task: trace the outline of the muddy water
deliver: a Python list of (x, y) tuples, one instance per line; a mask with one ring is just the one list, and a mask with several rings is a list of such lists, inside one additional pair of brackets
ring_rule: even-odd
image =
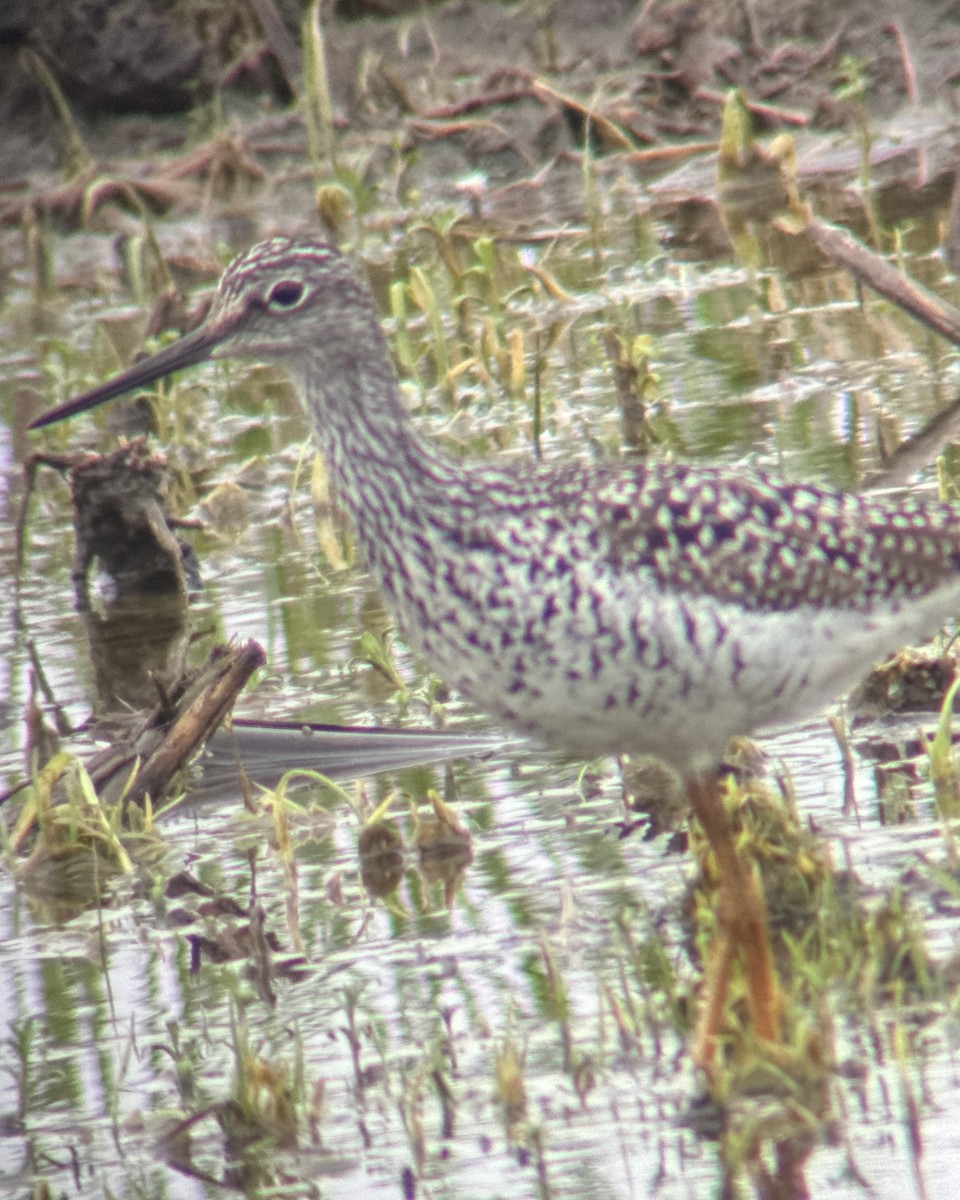
[[(204, 1197), (225, 1180), (254, 1194), (345, 1197), (385, 1195), (679, 1197), (716, 1195), (729, 1162), (746, 1188), (751, 1173), (690, 1117), (698, 1085), (688, 1059), (682, 1008), (695, 978), (680, 912), (691, 861), (661, 838), (617, 837), (623, 811), (616, 765), (579, 766), (534, 750), (512, 749), (484, 760), (408, 771), (350, 786), (352, 802), (316, 786), (297, 789), (304, 810), (291, 818), (297, 889), (268, 816), (245, 813), (238, 795), (173, 812), (100, 906), (80, 907), (8, 866), (0, 879), (0, 1003), (6, 1042), (0, 1090), (0, 1179), (19, 1194), (38, 1176), (68, 1194)], [(589, 256), (572, 254), (555, 269), (575, 301), (546, 311), (517, 299), (511, 319), (549, 346), (542, 374), (544, 456), (612, 453), (621, 440), (601, 331), (650, 335), (659, 392), (653, 423), (675, 453), (689, 459), (760, 462), (793, 476), (851, 486), (880, 459), (876, 433), (907, 435), (954, 398), (957, 371), (944, 346), (874, 301), (863, 308), (843, 276), (747, 278), (739, 269), (640, 261), (626, 245), (590, 280)], [(247, 715), (489, 729), (455, 697), (439, 700), (421, 665), (395, 644), (402, 697), (356, 657), (360, 632), (382, 633), (389, 623), (359, 566), (334, 562), (329, 537), (349, 559), (350, 543), (308, 486), (313, 470), (305, 426), (285, 388), (272, 375), (203, 370), (166, 431), (174, 460), (192, 477), (207, 530), (194, 536), (206, 585), (194, 607), (194, 628), (261, 641), (270, 664), (242, 703)], [(859, 1002), (825, 983), (813, 1022), (822, 1030), (839, 1068), (828, 1076), (831, 1121), (815, 1128), (806, 1178), (814, 1195), (895, 1197), (917, 1194), (918, 1171), (931, 1198), (949, 1196), (958, 1147), (954, 1007), (943, 992), (931, 1005)], [(857, 812), (844, 815), (839, 749), (822, 720), (762, 742), (770, 760), (790, 773), (802, 817), (862, 883), (864, 904), (885, 905), (904, 878), (918, 894), (913, 913), (935, 962), (947, 961), (957, 932), (947, 844), (924, 779), (908, 783), (897, 825), (884, 824), (869, 759), (856, 760)], [(53, 695), (76, 724), (93, 707), (93, 674), (70, 594), (69, 504), (63, 483), (45, 473), (30, 510), (22, 630), (12, 634), (3, 661), (2, 769), (8, 785), (21, 775), (31, 642)], [(88, 294), (83, 304), (49, 304), (45, 380), (36, 377), (35, 331), (27, 317), (6, 317), (3, 453), (9, 468), (2, 552), (10, 554), (28, 383), (59, 399), (50, 377), (57, 362), (73, 377), (104, 369), (93, 329), (118, 306)], [(454, 414), (429, 378), (410, 396), (433, 433), (464, 453), (530, 454), (530, 406), (466, 371)], [(471, 864), (445, 881), (418, 857), (410, 796), (424, 821), (429, 787), (448, 796), (470, 836)], [(394, 788), (400, 793), (389, 818), (404, 843), (399, 886), (382, 898), (364, 886), (358, 854), (359, 820)], [(251, 974), (249, 956), (226, 962), (198, 946), (228, 947), (244, 922), (223, 899), (245, 908), (253, 895), (276, 942), (271, 980)], [(245, 1088), (265, 1121), (246, 1141), (226, 1101)], [(98, 417), (51, 434), (52, 444), (107, 443)], [(227, 520), (214, 505), (217, 485), (240, 482), (242, 503)], [(172, 892), (170, 880), (186, 871), (205, 895)], [(911, 1149), (906, 1116), (913, 1111), (923, 1154)], [(882, 736), (912, 735), (910, 718)]]

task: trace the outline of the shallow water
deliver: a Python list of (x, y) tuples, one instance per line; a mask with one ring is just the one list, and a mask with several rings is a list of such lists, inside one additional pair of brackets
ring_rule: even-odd
[[(578, 766), (536, 750), (513, 749), (487, 760), (404, 772), (352, 788), (356, 808), (367, 813), (393, 786), (422, 802), (429, 786), (448, 795), (471, 835), (473, 859), (451, 897), (418, 866), (412, 821), (399, 797), (392, 813), (406, 845), (402, 883), (387, 899), (373, 899), (360, 879), (357, 813), (331, 792), (300, 788), (308, 812), (293, 820), (298, 921), (291, 919), (291, 881), (267, 818), (246, 815), (237, 797), (172, 813), (131, 877), (113, 880), (108, 904), (69, 915), (9, 868), (0, 881), (0, 1005), (8, 1048), (0, 1090), (0, 1179), (24, 1193), (39, 1176), (66, 1193), (206, 1197), (226, 1175), (256, 1195), (395, 1196), (412, 1169), (426, 1195), (699, 1197), (716, 1194), (723, 1155), (688, 1122), (698, 1082), (655, 964), (661, 953), (681, 992), (695, 980), (679, 912), (691, 860), (658, 840), (617, 837), (623, 812), (616, 764), (601, 763), (581, 782)], [(879, 460), (877, 425), (909, 434), (954, 398), (958, 367), (943, 345), (876, 300), (861, 306), (845, 276), (749, 278), (740, 268), (637, 261), (630, 245), (611, 250), (602, 277), (592, 276), (586, 252), (551, 265), (576, 301), (539, 308), (518, 299), (511, 316), (528, 337), (553, 335), (542, 376), (544, 456), (612, 453), (620, 439), (601, 334), (611, 320), (623, 334), (651, 334), (661, 430), (679, 457), (770, 465), (793, 477), (851, 486)], [(194, 535), (206, 584), (193, 612), (194, 627), (262, 642), (270, 663), (240, 704), (245, 716), (491, 728), (454, 697), (431, 711), (428, 676), (398, 643), (395, 664), (411, 695), (402, 706), (375, 672), (354, 660), (361, 630), (382, 632), (389, 622), (359, 566), (337, 569), (324, 552), (326, 512), (311, 499), (306, 425), (276, 377), (234, 368), (198, 371), (167, 432), (177, 463), (202, 475), (195, 512), (216, 483), (242, 477), (246, 509), (239, 526)], [(835, 1136), (819, 1126), (805, 1176), (813, 1195), (896, 1197), (918, 1194), (917, 1160), (930, 1198), (948, 1196), (959, 1151), (955, 1000), (858, 1008), (828, 984), (817, 1019), (828, 1032), (839, 1069), (828, 1079)], [(950, 846), (922, 778), (901, 825), (882, 824), (870, 762), (857, 763), (858, 813), (843, 816), (840, 753), (823, 720), (762, 741), (770, 760), (788, 769), (802, 817), (861, 881), (867, 903), (879, 904), (913, 864), (947, 873)], [(4, 655), (0, 767), (7, 785), (21, 775), (31, 640), (52, 692), (77, 724), (93, 706), (93, 674), (70, 592), (69, 502), (64, 484), (47, 472), (32, 503), (22, 601), (25, 622)], [(18, 476), (35, 387), (51, 402), (107, 366), (95, 330), (116, 297), (62, 295), (28, 316), (26, 269), (17, 266), (5, 314), (0, 450), (8, 467), (1, 552), (11, 554)], [(220, 940), (232, 922), (221, 912), (181, 926), (190, 903), (164, 895), (170, 877), (183, 870), (244, 907), (254, 895), (287, 960), (299, 928), (306, 960), (300, 979), (274, 978), (272, 1004), (241, 961), (192, 967), (188, 931)], [(530, 454), (530, 406), (466, 370), (453, 414), (426, 372), (423, 390), (409, 389), (425, 426), (469, 453)], [(259, 1080), (282, 1077), (299, 1110), (298, 1145), (255, 1155), (233, 1154), (217, 1121), (245, 1054)], [(956, 904), (925, 882), (913, 911), (933, 959), (947, 961), (956, 938)], [(525, 1102), (510, 1121), (494, 1062), (511, 1050), (521, 1062)], [(100, 416), (50, 432), (51, 445), (108, 444)], [(637, 1020), (632, 1040), (617, 1031), (613, 1000)], [(59, 238), (56, 264), (64, 275), (81, 251)], [(906, 1117), (915, 1108), (922, 1154), (911, 1147)], [(72, 384), (51, 386), (53, 364), (65, 362)], [(38, 323), (67, 349), (43, 352)], [(515, 256), (503, 271), (523, 275)]]

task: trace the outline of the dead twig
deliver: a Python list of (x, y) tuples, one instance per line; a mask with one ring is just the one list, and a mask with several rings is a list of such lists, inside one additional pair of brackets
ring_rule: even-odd
[(907, 276), (848, 232), (833, 225), (811, 217), (799, 231), (834, 261), (847, 269), (859, 279), (954, 344), (960, 345), (960, 311), (928, 289)]
[(883, 31), (893, 36), (896, 41), (904, 76), (905, 91), (909, 102), (916, 105), (919, 101), (919, 93), (916, 74), (905, 33), (899, 23), (891, 21), (883, 25)]

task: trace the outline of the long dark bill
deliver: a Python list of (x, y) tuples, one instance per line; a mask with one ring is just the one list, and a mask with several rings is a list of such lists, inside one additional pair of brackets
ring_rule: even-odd
[(42, 414), (31, 423), (29, 428), (36, 429), (71, 417), (140, 387), (144, 387), (177, 370), (208, 359), (211, 351), (222, 339), (222, 333), (207, 326), (201, 327), (158, 352), (136, 363), (104, 383)]

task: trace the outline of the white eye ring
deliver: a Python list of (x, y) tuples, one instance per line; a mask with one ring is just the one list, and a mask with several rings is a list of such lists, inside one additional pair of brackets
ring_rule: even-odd
[(266, 296), (267, 304), (274, 309), (283, 310), (289, 310), (298, 307), (303, 301), (306, 295), (306, 289), (301, 281), (294, 279), (285, 279), (279, 281), (272, 286)]

